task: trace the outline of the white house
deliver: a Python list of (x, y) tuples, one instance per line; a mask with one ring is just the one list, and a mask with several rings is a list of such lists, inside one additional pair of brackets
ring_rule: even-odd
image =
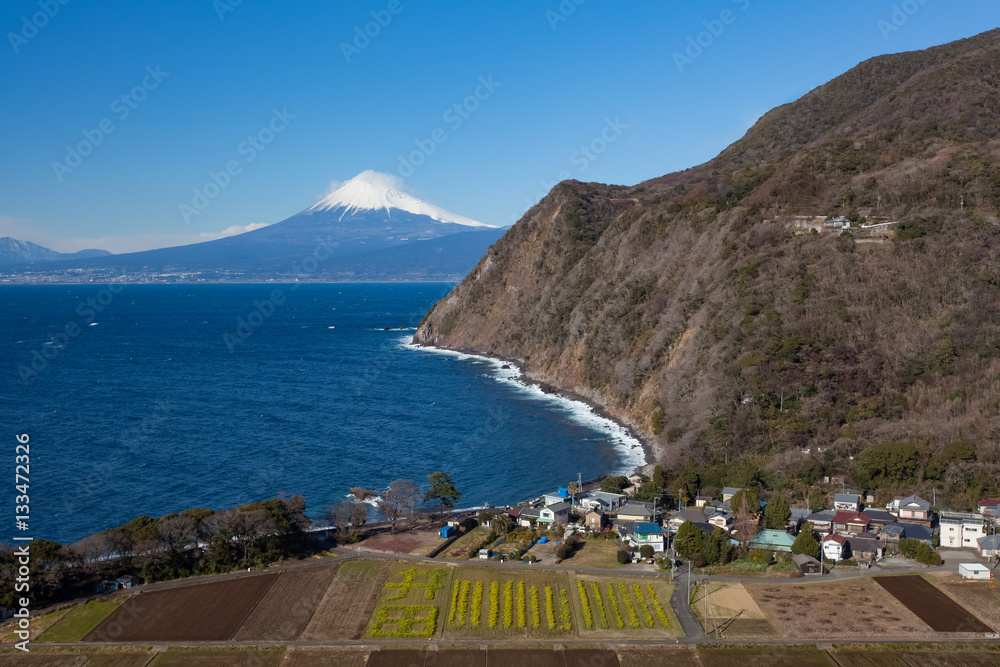
[(576, 505), (586, 510), (599, 510), (605, 512), (614, 512), (628, 500), (628, 497), (622, 494), (618, 494), (599, 491), (594, 491), (576, 496)]
[(559, 520), (567, 521), (569, 516), (570, 505), (566, 503), (559, 503), (540, 508), (539, 513), (538, 522), (552, 524)]
[(643, 545), (650, 545), (655, 552), (663, 552), (665, 548), (665, 542), (663, 530), (658, 524), (650, 522), (640, 522), (635, 524), (631, 531), (625, 533), (624, 538), (628, 543), (640, 549)]
[(822, 548), (824, 558), (835, 561), (843, 560), (845, 554), (847, 541), (844, 536), (836, 534), (827, 534), (822, 541)]
[(930, 523), (930, 503), (916, 495), (912, 495), (907, 497), (895, 498), (891, 504), (887, 505), (887, 509), (901, 521), (925, 523)]
[(983, 558), (988, 558), (1000, 556), (1000, 535), (989, 535), (978, 539), (977, 541), (980, 554)]
[(940, 539), (940, 546), (944, 548), (978, 548), (978, 542), (979, 538), (986, 536), (985, 518), (981, 514), (950, 512), (941, 512), (939, 517)]
[(860, 495), (841, 493), (836, 493), (834, 499), (834, 509), (839, 510), (860, 511), (861, 501)]

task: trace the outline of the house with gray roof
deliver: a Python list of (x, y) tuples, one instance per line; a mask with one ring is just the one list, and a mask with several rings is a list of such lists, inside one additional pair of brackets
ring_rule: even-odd
[(843, 493), (839, 493), (834, 495), (834, 509), (839, 510), (859, 511), (861, 507), (861, 499), (860, 495)]
[(546, 506), (540, 509), (540, 514), (537, 521), (541, 523), (553, 524), (560, 520), (564, 521), (568, 521), (571, 506), (564, 502)]

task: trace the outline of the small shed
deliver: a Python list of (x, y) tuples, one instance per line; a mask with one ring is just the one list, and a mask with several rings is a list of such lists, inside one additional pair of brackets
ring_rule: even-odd
[(490, 550), (488, 549), (480, 549), (479, 552), (479, 559), (489, 559), (490, 555)]
[(815, 558), (805, 554), (798, 554), (791, 557), (798, 571), (805, 575), (822, 573), (822, 567), (820, 562)]
[(993, 578), (989, 566), (976, 563), (959, 563), (959, 573), (962, 578), (967, 579), (988, 579)]
[(455, 527), (449, 525), (441, 528), (438, 535), (442, 538), (449, 538), (453, 536), (455, 532)]

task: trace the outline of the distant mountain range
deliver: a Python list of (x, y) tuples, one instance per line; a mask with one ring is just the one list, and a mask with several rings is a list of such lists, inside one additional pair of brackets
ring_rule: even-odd
[(22, 241), (8, 237), (2, 237), (0, 241), (0, 265), (33, 263), (107, 256), (112, 254), (106, 250), (92, 249), (87, 249), (72, 253), (61, 253), (30, 242)]
[(507, 228), (495, 227), (457, 215), (399, 191), (392, 176), (366, 170), (346, 183), (315, 205), (279, 223), (245, 233), (203, 243), (131, 253), (87, 258), (59, 256), (48, 260), (25, 258), (24, 262), (48, 261), (44, 264), (12, 264), (0, 270), (9, 282), (84, 281), (111, 279), (148, 282), (197, 281), (247, 282), (264, 280), (425, 281), (446, 281), (462, 279), (492, 244), (502, 237)]

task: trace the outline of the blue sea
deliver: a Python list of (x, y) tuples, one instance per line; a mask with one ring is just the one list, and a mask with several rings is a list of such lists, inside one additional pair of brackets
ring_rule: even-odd
[[(30, 535), (66, 543), (144, 515), (159, 516), (193, 507), (224, 509), (285, 494), (303, 494), (311, 517), (322, 517), (325, 508), (345, 497), (352, 486), (381, 489), (398, 477), (425, 483), (426, 476), (437, 469), (453, 475), (465, 506), (513, 503), (576, 479), (632, 470), (644, 461), (637, 442), (583, 405), (519, 383), (515, 373), (493, 360), (411, 347), (409, 340), (425, 312), (452, 287), (445, 284), (96, 285), (0, 286), (3, 320), (0, 330), (0, 414), (12, 480), (16, 433), (30, 434)], [(14, 485), (0, 499), (10, 529), (0, 532), (0, 542), (14, 535)]]

